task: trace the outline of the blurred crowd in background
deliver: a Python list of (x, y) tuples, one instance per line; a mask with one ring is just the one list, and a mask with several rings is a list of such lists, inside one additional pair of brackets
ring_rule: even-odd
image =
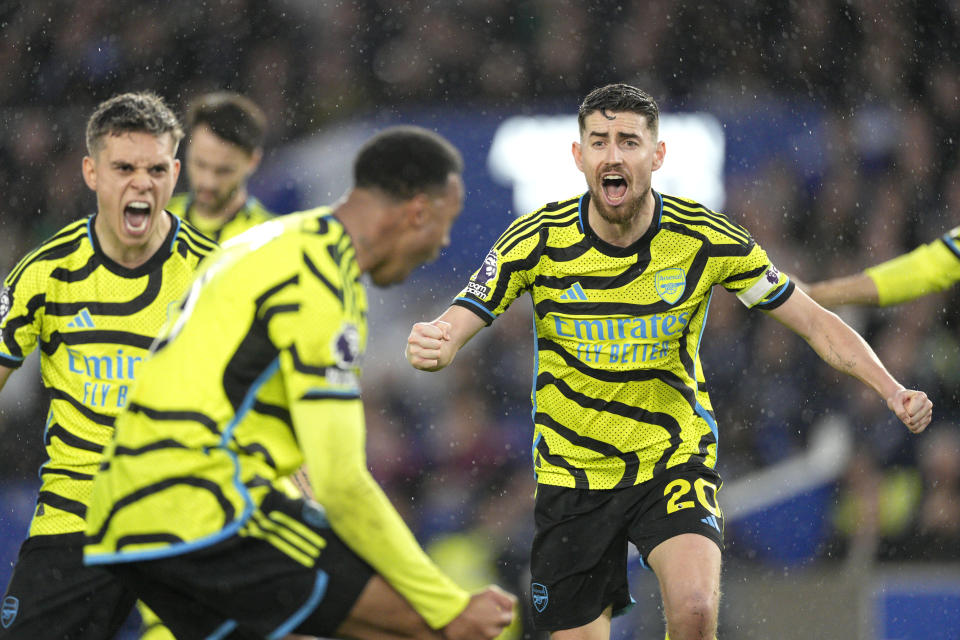
[[(586, 91), (607, 82), (626, 81), (650, 91), (665, 112), (693, 110), (748, 114), (772, 103), (805, 104), (826, 113), (817, 171), (801, 170), (786, 156), (758, 166), (728, 167), (726, 213), (750, 230), (783, 271), (807, 281), (848, 274), (934, 239), (960, 222), (960, 4), (953, 0), (815, 0), (780, 3), (715, 0), (709, 2), (529, 0), (351, 1), (181, 0), (135, 4), (87, 0), (3, 5), (0, 12), (0, 269), (5, 275), (20, 257), (61, 225), (93, 211), (96, 204), (80, 178), (84, 123), (95, 104), (119, 91), (153, 89), (179, 109), (200, 92), (224, 88), (248, 94), (269, 116), (268, 152), (354, 116), (404, 105), (480, 106), (524, 114), (536, 103), (560, 103), (571, 115)], [(922, 437), (911, 437), (876, 395), (825, 366), (800, 339), (720, 290), (714, 299), (701, 353), (720, 428), (720, 469), (727, 482), (804, 452), (810, 427), (827, 414), (843, 416), (855, 436), (855, 456), (833, 490), (828, 528), (815, 560), (960, 559), (960, 286), (889, 310), (841, 310), (904, 385), (925, 390), (934, 401), (935, 422)], [(470, 582), (497, 581), (519, 591), (532, 530), (533, 476), (530, 463), (531, 322), (529, 308), (513, 308), (473, 342), (445, 375), (431, 377), (402, 368), (367, 368), (370, 466), (421, 539)], [(0, 483), (31, 480), (41, 461), (45, 399), (34, 381), (0, 397)], [(404, 337), (411, 323), (439, 313), (457, 290), (436, 292), (392, 317), (390, 330)], [(727, 536), (730, 556), (750, 559), (749, 546)]]

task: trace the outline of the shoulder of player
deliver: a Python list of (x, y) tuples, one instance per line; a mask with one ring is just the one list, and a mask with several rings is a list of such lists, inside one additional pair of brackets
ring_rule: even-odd
[(205, 235), (187, 221), (173, 213), (174, 223), (177, 225), (176, 236), (174, 240), (175, 252), (183, 256), (192, 255), (200, 259), (213, 252), (218, 248), (217, 242)]
[(704, 236), (713, 244), (726, 244), (733, 243), (747, 245), (753, 242), (750, 233), (743, 227), (732, 220), (727, 215), (712, 210), (693, 200), (665, 194), (660, 194), (662, 202), (662, 210), (660, 222), (662, 227), (682, 233), (688, 230), (692, 233)]
[(512, 252), (518, 246), (522, 248), (539, 244), (541, 235), (545, 231), (549, 232), (569, 227), (577, 227), (579, 219), (579, 209), (580, 196), (549, 203), (530, 213), (521, 216), (512, 221), (498, 239), (494, 246), (495, 250), (502, 256)]
[(90, 216), (70, 223), (45, 240), (38, 246), (23, 257), (11, 271), (4, 282), (5, 286), (13, 288), (28, 273), (39, 282), (45, 282), (49, 273), (55, 269), (62, 266), (64, 261), (77, 254), (84, 246), (91, 254), (93, 249), (89, 239), (89, 226)]

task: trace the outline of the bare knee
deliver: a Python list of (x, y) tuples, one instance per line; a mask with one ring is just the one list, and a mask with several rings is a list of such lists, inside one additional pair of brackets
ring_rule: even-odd
[(713, 640), (715, 636), (718, 616), (719, 594), (708, 590), (693, 590), (668, 599), (664, 602), (668, 631), (671, 640)]

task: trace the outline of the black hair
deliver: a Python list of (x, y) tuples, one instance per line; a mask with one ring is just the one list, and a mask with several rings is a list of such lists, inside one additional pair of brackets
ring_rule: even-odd
[(358, 153), (354, 165), (354, 183), (356, 188), (375, 188), (398, 200), (407, 200), (423, 192), (441, 190), (447, 185), (450, 174), (462, 174), (463, 162), (459, 151), (448, 141), (437, 133), (416, 126), (395, 126), (382, 131), (365, 143)]
[(599, 111), (603, 114), (608, 111), (637, 113), (646, 117), (648, 129), (655, 134), (658, 132), (659, 120), (659, 108), (654, 99), (644, 91), (633, 86), (622, 84), (611, 84), (595, 89), (588, 94), (579, 108), (578, 119), (580, 133), (584, 131), (586, 117), (594, 112)]
[(200, 125), (206, 125), (218, 137), (242, 148), (246, 153), (251, 153), (263, 146), (267, 124), (265, 115), (261, 108), (248, 98), (233, 92), (222, 91), (201, 95), (188, 106), (186, 119), (187, 125), (191, 131)]

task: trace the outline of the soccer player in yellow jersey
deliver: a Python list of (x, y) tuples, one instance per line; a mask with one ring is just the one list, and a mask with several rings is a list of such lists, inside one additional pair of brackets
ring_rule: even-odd
[(628, 540), (637, 546), (644, 563), (655, 572), (660, 584), (669, 637), (673, 640), (713, 638), (717, 626), (723, 519), (717, 496), (718, 430), (699, 358), (699, 345), (714, 284), (735, 293), (746, 307), (761, 309), (805, 338), (825, 361), (871, 386), (912, 432), (922, 431), (931, 420), (931, 404), (922, 392), (907, 390), (890, 375), (866, 343), (838, 317), (815, 304), (779, 271), (742, 226), (692, 201), (659, 193), (651, 189), (651, 176), (665, 161), (666, 147), (658, 138), (659, 109), (649, 94), (620, 83), (596, 89), (587, 96), (579, 110), (580, 139), (572, 145), (573, 159), (586, 178), (589, 191), (578, 197), (548, 205), (511, 223), (449, 309), (433, 322), (415, 324), (407, 341), (407, 358), (415, 368), (434, 372), (449, 365), (461, 346), (502, 313), (522, 292), (529, 292), (534, 306), (536, 351), (533, 403), (533, 460), (538, 482), (535, 512), (536, 531), (531, 552), (531, 596), (535, 626), (561, 640), (609, 637), (610, 619), (631, 605), (626, 572)]
[[(515, 598), (492, 586), (470, 596), (432, 564), (365, 467), (365, 431), (358, 376), (366, 341), (366, 294), (360, 278), (365, 272), (380, 287), (401, 281), (445, 246), (464, 195), (460, 154), (443, 138), (420, 128), (398, 127), (374, 136), (359, 152), (354, 167), (355, 185), (338, 204), (273, 220), (237, 238), (203, 268), (141, 372), (93, 487), (84, 560), (118, 575), (164, 622), (177, 637), (281, 637), (288, 633), (359, 638), (412, 637), (484, 640), (495, 636), (512, 620)], [(305, 463), (316, 501), (291, 497), (278, 486)]]
[(132, 608), (134, 598), (110, 572), (82, 564), (82, 546), (92, 481), (102, 461), (102, 451), (112, 437), (114, 419), (129, 399), (131, 388), (151, 345), (175, 304), (187, 288), (201, 259), (215, 249), (215, 243), (163, 210), (173, 190), (181, 166), (174, 156), (183, 133), (176, 117), (156, 95), (141, 93), (119, 95), (99, 105), (88, 121), (86, 136), (88, 155), (83, 159), (82, 176), (96, 195), (97, 209), (93, 215), (67, 225), (20, 261), (4, 281), (0, 297), (0, 387), (33, 350), (40, 347), (42, 381), (52, 397), (44, 432), (47, 460), (40, 469), (41, 485), (35, 513), (2, 603), (0, 638), (111, 638)]
[[(250, 98), (231, 92), (221, 91), (201, 95), (190, 103), (186, 113), (187, 141), (185, 169), (190, 191), (174, 195), (167, 206), (168, 211), (183, 218), (218, 243), (223, 243), (256, 225), (274, 218), (258, 199), (248, 192), (247, 182), (261, 162), (267, 122), (263, 112)], [(153, 612), (139, 602), (138, 606), (143, 622), (142, 640), (168, 640), (172, 637)]]
[(182, 217), (208, 236), (221, 243), (274, 216), (256, 198), (248, 193), (247, 182), (262, 160), (266, 123), (266, 119), (261, 109), (248, 98), (232, 92), (215, 92), (202, 95), (191, 103), (186, 113), (187, 143), (185, 166), (189, 187), (189, 192), (175, 195), (170, 201), (168, 210)]
[(897, 257), (866, 269), (862, 273), (803, 285), (809, 296), (824, 306), (831, 307), (849, 304), (858, 305), (889, 306), (909, 301), (934, 292), (945, 290), (960, 280), (960, 227), (956, 227), (936, 240)]

